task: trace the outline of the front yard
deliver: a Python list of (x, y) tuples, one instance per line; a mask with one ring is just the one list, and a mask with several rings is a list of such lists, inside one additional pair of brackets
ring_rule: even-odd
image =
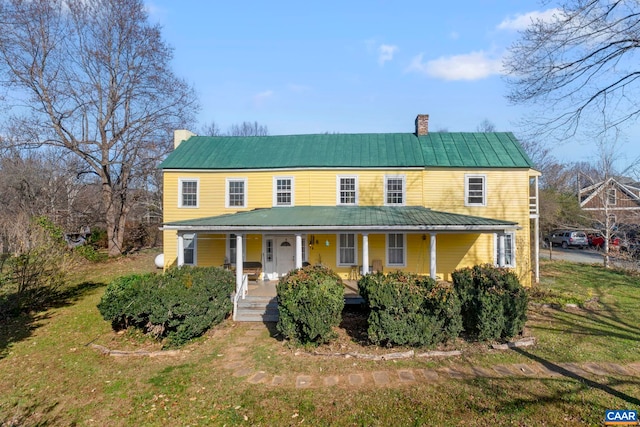
[[(227, 321), (198, 340), (167, 356), (104, 356), (94, 345), (123, 350), (159, 350), (160, 345), (135, 333), (115, 334), (95, 308), (111, 276), (154, 269), (152, 252), (98, 266), (79, 275), (83, 280), (73, 285), (69, 300), (57, 308), (0, 325), (0, 424), (5, 425), (266, 425), (483, 425), (602, 425), (605, 409), (640, 409), (640, 371), (631, 369), (640, 362), (640, 278), (596, 266), (547, 261), (542, 263), (542, 282), (531, 303), (526, 333), (537, 338), (536, 346), (509, 350), (492, 350), (486, 344), (461, 342), (447, 348), (463, 350), (461, 355), (445, 357), (412, 357), (388, 360), (346, 357), (344, 353), (383, 354), (404, 352), (409, 349), (389, 349), (368, 347), (358, 332), (359, 313), (349, 313), (339, 332), (340, 340), (316, 349), (293, 349), (276, 336), (275, 328), (259, 324)], [(498, 375), (494, 367), (535, 366), (560, 366), (559, 374), (530, 373)], [(594, 373), (609, 362), (628, 367), (627, 373), (611, 371)], [(579, 368), (594, 367), (584, 371), (563, 369), (572, 366)]]

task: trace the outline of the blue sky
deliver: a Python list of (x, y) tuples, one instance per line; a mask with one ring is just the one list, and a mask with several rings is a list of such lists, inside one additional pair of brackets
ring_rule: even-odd
[[(175, 49), (174, 70), (195, 87), (201, 103), (200, 124), (213, 121), (224, 131), (232, 125), (247, 121), (256, 121), (268, 127), (270, 134), (393, 132), (413, 132), (416, 114), (430, 114), (430, 130), (475, 131), (484, 119), (491, 121), (498, 131), (521, 133), (517, 124), (528, 112), (527, 107), (509, 105), (505, 98), (507, 89), (501, 77), (501, 59), (521, 29), (535, 17), (545, 17), (552, 5), (541, 6), (537, 0), (484, 0), (433, 2), (400, 0), (340, 1), (236, 1), (150, 0), (147, 3), (152, 21), (163, 25), (163, 38)], [(595, 146), (575, 140), (554, 148), (554, 154), (562, 160), (595, 160)], [(640, 149), (628, 142), (621, 147), (629, 157), (639, 156)]]

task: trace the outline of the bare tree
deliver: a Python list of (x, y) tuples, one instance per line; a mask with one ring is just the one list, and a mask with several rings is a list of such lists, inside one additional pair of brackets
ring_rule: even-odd
[(170, 149), (172, 129), (184, 127), (193, 120), (193, 115), (197, 110), (197, 102), (193, 90), (170, 70), (172, 51), (162, 40), (159, 26), (149, 24), (142, 0), (5, 0), (0, 3), (0, 75), (2, 85), (7, 89), (7, 100), (14, 109), (9, 131), (17, 136), (12, 145), (35, 148), (47, 145), (70, 152), (79, 158), (88, 172), (98, 177), (101, 187), (101, 200), (108, 236), (109, 256), (121, 254), (127, 215), (131, 207), (130, 189), (145, 176)]
[(211, 121), (210, 123), (205, 123), (202, 127), (200, 133), (201, 135), (210, 136), (223, 136), (224, 134), (221, 129), (215, 121)]
[(259, 125), (257, 121), (252, 122), (246, 122), (246, 121), (238, 125), (236, 124), (231, 126), (227, 134), (229, 136), (265, 136), (269, 135), (268, 129), (266, 125)]
[[(630, 166), (618, 173), (615, 168), (619, 155), (616, 139), (610, 141), (598, 140), (598, 157), (596, 167), (587, 168), (578, 174), (578, 197), (582, 207), (585, 211), (590, 212), (593, 225), (602, 235), (604, 239), (603, 245), (604, 267), (610, 267), (610, 243), (614, 235), (625, 222), (635, 222), (633, 216), (637, 216), (637, 211), (628, 208), (629, 194), (625, 194), (626, 187), (624, 184), (625, 176), (633, 170), (634, 165)], [(632, 199), (637, 198), (634, 193)]]
[(559, 132), (558, 136), (574, 135), (583, 119), (602, 116), (601, 131), (616, 126), (628, 120), (635, 121), (640, 113), (640, 99), (638, 92), (640, 72), (636, 55), (640, 46), (640, 2), (620, 0), (564, 0), (552, 19), (548, 21), (535, 20), (512, 47), (504, 65), (509, 75), (510, 93), (508, 97), (513, 103), (532, 103), (541, 106), (540, 116), (529, 122), (540, 132)]
[(485, 133), (486, 132), (496, 132), (496, 128), (494, 123), (492, 123), (489, 119), (485, 119), (477, 126), (476, 131), (479, 132)]

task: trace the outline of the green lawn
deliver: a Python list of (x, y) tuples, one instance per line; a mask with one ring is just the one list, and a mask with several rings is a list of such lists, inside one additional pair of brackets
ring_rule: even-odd
[[(160, 349), (158, 344), (135, 333), (115, 334), (95, 309), (110, 277), (136, 271), (154, 271), (152, 251), (78, 272), (79, 281), (70, 284), (69, 300), (55, 308), (0, 325), (0, 425), (300, 425), (570, 425), (602, 425), (605, 409), (640, 409), (640, 376), (607, 376), (505, 377), (417, 381), (407, 384), (353, 386), (343, 380), (334, 386), (318, 386), (318, 380), (331, 374), (343, 379), (353, 372), (371, 376), (372, 372), (448, 368), (467, 369), (472, 366), (489, 368), (496, 364), (615, 362), (626, 364), (640, 361), (640, 278), (594, 266), (554, 262), (542, 263), (542, 280), (530, 310), (527, 332), (537, 338), (537, 346), (517, 350), (497, 351), (476, 343), (459, 343), (464, 356), (441, 359), (416, 359), (379, 361), (298, 354), (263, 328), (256, 329), (256, 324), (226, 322), (180, 351), (178, 355), (159, 357), (115, 357), (103, 355), (91, 347), (92, 343), (119, 349)], [(285, 379), (284, 385), (251, 384), (231, 363)], [(300, 373), (316, 380), (311, 388), (295, 388), (295, 377)], [(565, 307), (566, 302), (578, 304), (578, 308)]]

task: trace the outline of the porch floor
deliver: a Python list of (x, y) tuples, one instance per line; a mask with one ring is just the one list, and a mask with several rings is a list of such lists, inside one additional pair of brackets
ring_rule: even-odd
[[(276, 288), (278, 281), (274, 280), (270, 281), (249, 281), (248, 286), (248, 291), (247, 296), (261, 296), (274, 297), (277, 295)], [(361, 298), (358, 292), (357, 281), (353, 280), (343, 280), (344, 288), (344, 294), (346, 299)]]

